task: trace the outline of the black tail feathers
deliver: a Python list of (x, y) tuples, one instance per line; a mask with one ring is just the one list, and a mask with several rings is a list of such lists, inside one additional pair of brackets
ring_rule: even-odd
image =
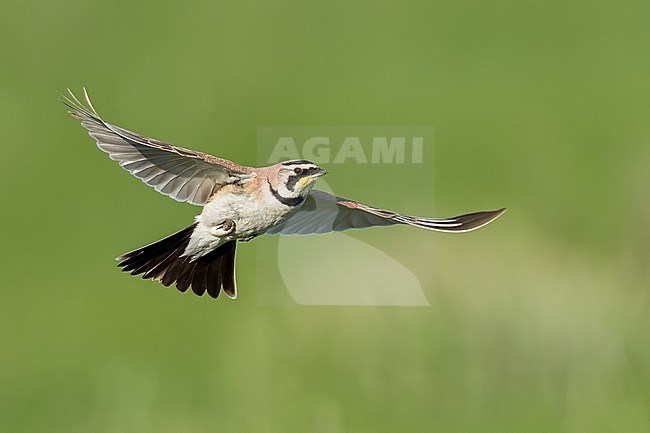
[(194, 224), (157, 242), (125, 254), (117, 258), (120, 262), (118, 266), (125, 272), (129, 272), (133, 275), (143, 274), (142, 279), (151, 279), (160, 281), (164, 286), (169, 286), (174, 283), (179, 291), (184, 292), (191, 286), (194, 293), (201, 296), (206, 292), (213, 298), (218, 298), (222, 287), (227, 296), (233, 299), (237, 296), (234, 271), (236, 242), (232, 240), (206, 255), (193, 260), (187, 256), (182, 256), (188, 244), (195, 225)]

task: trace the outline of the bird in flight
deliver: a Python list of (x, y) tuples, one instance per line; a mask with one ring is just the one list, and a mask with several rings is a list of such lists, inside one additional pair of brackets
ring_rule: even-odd
[(85, 105), (68, 88), (69, 96), (62, 96), (62, 102), (96, 141), (97, 146), (125, 169), (148, 185), (180, 202), (186, 202), (204, 207), (193, 224), (163, 239), (120, 256), (118, 265), (124, 272), (159, 281), (165, 286), (175, 285), (180, 292), (185, 292), (190, 286), (195, 294), (201, 296), (205, 293), (217, 299), (222, 289), (229, 298), (236, 299), (235, 262), (236, 241), (248, 241), (262, 234), (303, 235), (379, 226), (406, 225), (443, 232), (467, 232), (485, 226), (503, 213), (505, 209), (479, 212), (448, 218), (421, 218), (380, 209), (313, 189), (316, 179), (328, 173), (308, 160), (292, 160), (258, 168), (240, 165), (225, 159), (158, 141), (108, 123), (97, 114), (84, 87)]

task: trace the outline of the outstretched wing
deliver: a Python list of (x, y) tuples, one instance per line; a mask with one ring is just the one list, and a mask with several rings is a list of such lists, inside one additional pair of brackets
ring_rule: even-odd
[(253, 178), (252, 168), (239, 165), (230, 161), (199, 152), (167, 144), (135, 133), (105, 122), (96, 112), (84, 87), (84, 94), (87, 106), (80, 102), (68, 88), (70, 98), (64, 96), (62, 101), (69, 109), (69, 113), (75, 118), (81, 121), (82, 125), (96, 141), (99, 148), (109, 154), (110, 158), (118, 162), (125, 169), (148, 185), (180, 202), (187, 202), (197, 205), (204, 205), (213, 194), (226, 184)]
[(448, 218), (423, 218), (404, 215), (364, 205), (360, 203), (341, 198), (320, 190), (312, 190), (307, 197), (303, 205), (292, 214), (282, 223), (268, 230), (266, 234), (296, 235), (319, 234), (350, 229), (357, 229), (378, 226), (404, 224), (431, 230), (446, 232), (466, 232), (477, 229), (489, 223), (505, 212), (505, 208), (499, 210), (479, 212)]

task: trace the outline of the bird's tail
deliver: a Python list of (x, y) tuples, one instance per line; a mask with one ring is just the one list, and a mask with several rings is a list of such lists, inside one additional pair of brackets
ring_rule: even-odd
[(234, 272), (236, 241), (229, 241), (210, 253), (194, 260), (188, 256), (183, 256), (196, 224), (195, 224), (154, 243), (124, 254), (116, 259), (120, 262), (118, 266), (125, 272), (129, 272), (133, 275), (143, 274), (142, 279), (151, 279), (160, 281), (164, 286), (169, 286), (174, 283), (179, 291), (184, 292), (191, 286), (194, 293), (201, 296), (206, 292), (213, 298), (217, 298), (222, 287), (227, 296), (231, 298), (236, 298), (235, 270)]

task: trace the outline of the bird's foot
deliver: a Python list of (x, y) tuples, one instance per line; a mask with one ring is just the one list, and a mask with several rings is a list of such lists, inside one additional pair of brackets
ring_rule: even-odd
[(236, 227), (235, 222), (230, 219), (225, 219), (221, 224), (214, 226), (211, 230), (211, 234), (216, 237), (223, 237), (231, 234), (235, 231)]

